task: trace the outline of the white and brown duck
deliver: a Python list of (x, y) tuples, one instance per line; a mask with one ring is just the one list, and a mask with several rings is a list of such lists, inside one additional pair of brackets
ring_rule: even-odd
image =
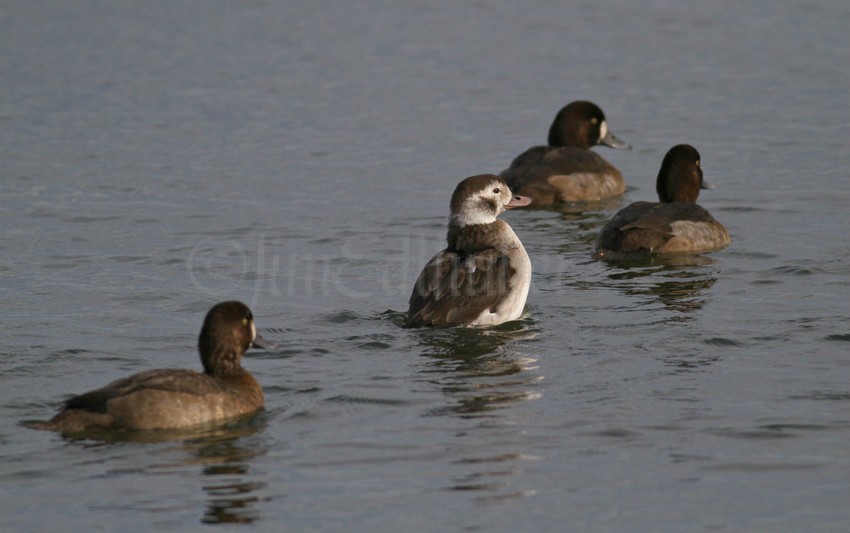
[(406, 327), (439, 326), (487, 326), (499, 324), (519, 318), (524, 310), (531, 279), (531, 262), (520, 240), (508, 224), (496, 217), (508, 208), (526, 206), (532, 201), (528, 198), (513, 195), (505, 181), (499, 176), (486, 174), (469, 177), (460, 182), (452, 195), (447, 237), (447, 248), (436, 255), (427, 263), (417, 280), (410, 298)]

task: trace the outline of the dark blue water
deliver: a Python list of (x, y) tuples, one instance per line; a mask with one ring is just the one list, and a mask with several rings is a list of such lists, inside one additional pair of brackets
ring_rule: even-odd
[[(4, 2), (0, 8), (0, 296), (0, 492), (1, 530), (184, 530), (225, 523), (247, 523), (263, 531), (850, 531), (850, 325), (850, 261), (848, 255), (850, 136), (850, 6), (841, 1), (685, 4), (664, 0), (625, 6), (614, 2), (345, 3), (285, 2)], [(733, 235), (730, 248), (695, 260), (626, 267), (590, 261), (591, 241), (619, 205), (583, 214), (525, 210), (504, 215), (528, 248), (535, 270), (525, 318), (490, 330), (402, 330), (399, 325), (415, 276), (443, 243), (450, 194), (466, 175), (501, 171), (519, 151), (542, 142), (557, 109), (574, 99), (592, 99), (605, 110), (611, 130), (636, 148), (630, 152), (598, 150), (622, 171), (629, 187), (624, 202), (653, 199), (655, 176), (666, 149), (683, 141), (699, 148), (706, 179), (719, 187), (699, 199)], [(161, 367), (199, 367), (194, 345), (204, 314), (214, 302), (231, 298), (251, 304), (261, 333), (281, 348), (252, 354), (244, 362), (266, 389), (267, 409), (253, 420), (214, 432), (105, 440), (71, 440), (19, 426), (20, 421), (51, 417), (62, 398), (134, 372)]]

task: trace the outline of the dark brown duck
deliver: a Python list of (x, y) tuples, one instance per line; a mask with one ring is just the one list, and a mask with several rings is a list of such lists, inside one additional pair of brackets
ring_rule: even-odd
[(620, 171), (591, 149), (595, 145), (603, 145), (620, 149), (631, 149), (630, 145), (620, 140), (609, 130), (604, 113), (596, 104), (586, 101), (574, 101), (559, 111), (550, 127), (547, 146), (535, 146), (520, 154), (501, 175), (514, 193), (532, 197), (535, 207), (555, 204), (598, 201), (622, 195), (625, 189), (623, 177)]
[(690, 145), (680, 144), (670, 149), (664, 157), (657, 179), (656, 188), (660, 202), (635, 202), (622, 209), (603, 227), (595, 243), (594, 258), (616, 260), (639, 258), (652, 255), (685, 253), (696, 254), (722, 249), (730, 243), (731, 239), (725, 227), (715, 220), (707, 210), (696, 203), (700, 190), (714, 188), (704, 181), (698, 151)]
[(115, 381), (101, 388), (75, 396), (65, 401), (62, 410), (48, 422), (31, 424), (30, 427), (71, 433), (95, 429), (120, 430), (144, 430), (181, 428), (231, 419), (256, 412), (264, 406), (263, 390), (252, 375), (241, 367), (241, 358), (250, 346), (263, 347), (268, 346), (257, 334), (251, 311), (245, 304), (237, 301), (217, 303), (206, 315), (197, 343), (204, 371), (198, 372), (187, 369), (160, 369), (143, 372)]

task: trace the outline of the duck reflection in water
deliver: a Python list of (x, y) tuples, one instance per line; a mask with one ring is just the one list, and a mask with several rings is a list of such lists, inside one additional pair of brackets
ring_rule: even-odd
[(648, 262), (643, 262), (641, 267), (615, 268), (608, 276), (612, 286), (628, 296), (652, 296), (674, 314), (669, 320), (674, 322), (692, 320), (695, 312), (702, 308), (705, 303), (705, 293), (717, 282), (717, 274), (710, 267), (715, 261), (704, 256), (683, 256), (679, 257), (655, 258)]
[[(608, 275), (609, 285), (628, 296), (648, 297), (650, 302), (660, 302), (670, 314), (657, 321), (663, 325), (671, 323), (681, 323), (694, 320), (707, 301), (710, 290), (717, 281), (719, 273), (712, 267), (716, 261), (704, 256), (682, 256), (678, 257), (658, 258), (651, 261), (651, 266), (615, 268)], [(690, 373), (712, 364), (720, 359), (719, 355), (706, 348), (704, 344), (685, 343), (667, 351), (656, 348), (654, 351), (664, 364), (673, 368), (673, 373)], [(669, 337), (666, 342), (675, 344), (678, 340), (674, 337)], [(652, 316), (659, 316), (653, 309)]]
[(267, 450), (261, 440), (252, 437), (265, 429), (267, 416), (261, 413), (222, 425), (185, 429), (138, 432), (90, 431), (83, 434), (63, 434), (63, 438), (70, 442), (82, 443), (86, 447), (94, 447), (119, 443), (163, 444), (182, 440), (179, 449), (187, 453), (182, 458), (162, 465), (161, 455), (152, 455), (157, 461), (141, 469), (151, 471), (200, 466), (206, 482), (201, 486), (207, 497), (201, 523), (250, 523), (261, 517), (256, 505), (262, 498), (256, 493), (266, 487), (266, 483), (253, 480), (251, 461), (266, 454)]
[(447, 396), (457, 400), (455, 404), (432, 411), (432, 415), (452, 414), (467, 417), (494, 415), (497, 410), (513, 402), (538, 398), (539, 394), (534, 390), (541, 377), (531, 372), (536, 369), (536, 359), (520, 354), (514, 347), (518, 341), (525, 340), (534, 336), (534, 330), (521, 320), (493, 328), (462, 328), (421, 330), (422, 343), (428, 346), (424, 355), (433, 359), (421, 373), (427, 376), (429, 381), (438, 385)]
[(255, 457), (265, 454), (266, 450), (259, 442), (246, 443), (238, 438), (222, 438), (220, 439), (204, 439), (191, 445), (196, 456), (196, 460), (204, 465), (203, 474), (209, 477), (202, 487), (207, 497), (206, 508), (201, 522), (207, 524), (244, 524), (251, 523), (261, 517), (257, 505), (262, 499), (258, 492), (266, 488), (266, 483), (254, 479), (250, 462)]
[(460, 423), (465, 429), (455, 433), (452, 462), (453, 473), (446, 486), (446, 490), (469, 493), (482, 504), (524, 497), (536, 493), (523, 477), (527, 462), (537, 459), (524, 451), (526, 442), (517, 429), (511, 407), (519, 403), (540, 398), (540, 383), (542, 377), (537, 370), (536, 360), (521, 351), (536, 334), (536, 329), (528, 318), (492, 328), (423, 329), (417, 331), (423, 345), (426, 361), (420, 373), (424, 380), (440, 389), (448, 400), (446, 405), (426, 412), (426, 416), (456, 418), (467, 422)]

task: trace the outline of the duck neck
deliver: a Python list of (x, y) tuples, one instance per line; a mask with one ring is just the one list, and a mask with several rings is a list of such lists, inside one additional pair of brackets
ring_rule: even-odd
[(241, 365), (241, 361), (242, 353), (238, 350), (219, 346), (213, 348), (206, 353), (202, 353), (201, 356), (205, 374), (224, 377), (231, 376), (236, 376), (245, 372)]
[(656, 187), (660, 202), (664, 203), (679, 202), (695, 203), (698, 199), (702, 178), (700, 169), (674, 168), (664, 174), (664, 168), (659, 174)]
[(447, 249), (461, 254), (468, 254), (494, 247), (494, 236), (497, 234), (496, 227), (501, 221), (494, 218), (491, 222), (485, 223), (466, 225), (461, 226), (454, 223), (454, 221), (450, 221), (447, 234)]

